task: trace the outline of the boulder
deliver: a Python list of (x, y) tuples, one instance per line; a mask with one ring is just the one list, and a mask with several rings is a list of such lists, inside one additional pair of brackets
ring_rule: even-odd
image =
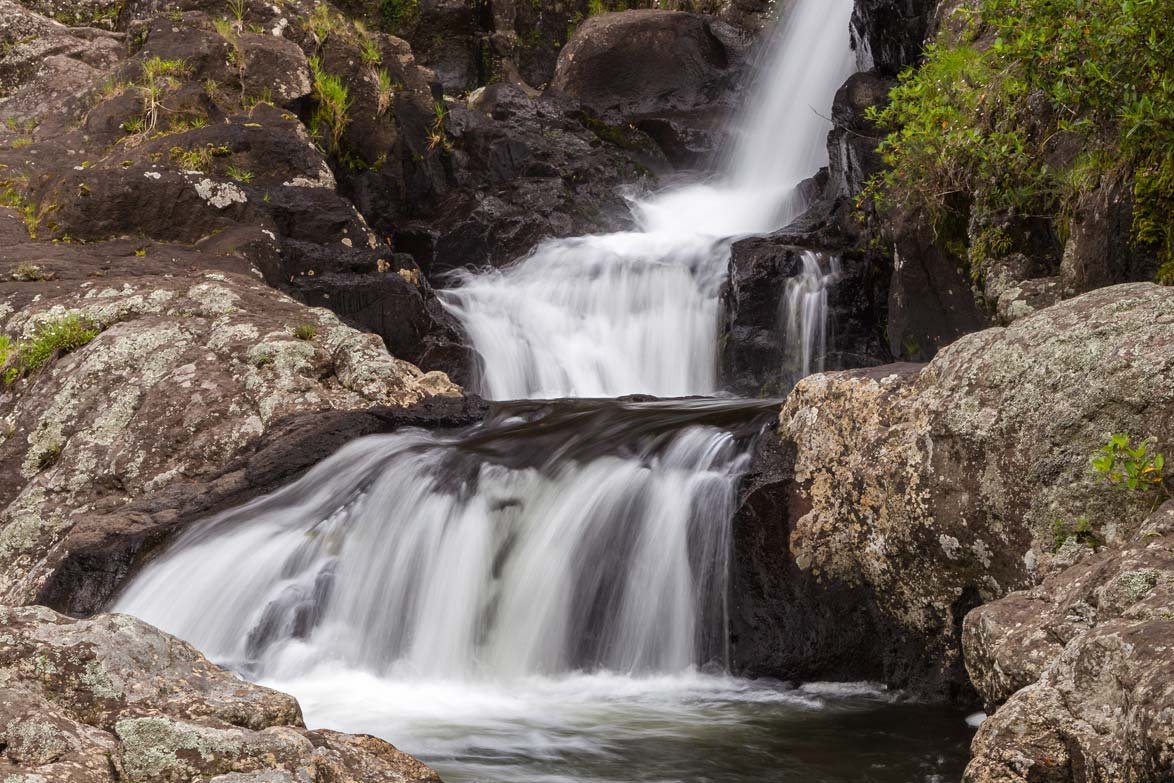
[(1149, 519), (1135, 537), (1120, 548), (1105, 548), (1032, 588), (975, 609), (965, 618), (963, 640), (967, 669), (991, 716), (984, 722), (972, 745), (973, 757), (966, 774), (967, 783), (1005, 783), (1032, 779), (1057, 783), (1166, 780), (1174, 777), (1174, 660), (1170, 653), (1174, 638), (1174, 504), (1170, 501)]
[(755, 472), (735, 519), (733, 661), (738, 671), (795, 679), (874, 678), (930, 695), (974, 698), (962, 664), (960, 638), (963, 618), (972, 608), (1037, 583), (1065, 557), (1055, 551), (1055, 526), (1082, 518), (1099, 540), (1113, 546), (1132, 539), (1154, 502), (1152, 494), (1115, 492), (1089, 466), (1089, 458), (1114, 431), (1152, 438), (1153, 448), (1169, 454), (1174, 442), (1174, 292), (1150, 283), (1103, 288), (1019, 319), (1010, 326), (967, 335), (941, 351), (927, 366), (901, 365), (813, 376), (799, 383), (782, 409), (776, 443), (769, 447), (768, 469)]
[(721, 79), (730, 62), (726, 48), (714, 33), (706, 17), (680, 12), (643, 10), (599, 15), (584, 22), (562, 51), (552, 84), (552, 88), (597, 108), (635, 107), (639, 110), (662, 106), (665, 102), (693, 105), (700, 101), (705, 87)]
[(52, 780), (73, 783), (140, 783), (244, 780), (270, 781), (423, 783), (440, 779), (434, 771), (380, 739), (305, 729), (298, 703), (291, 697), (244, 681), (210, 663), (193, 647), (125, 614), (74, 620), (42, 607), (0, 608), (0, 772), (6, 780)]
[[(0, 441), (0, 464), (11, 479), (0, 490), (0, 596), (9, 603), (31, 603), (74, 548), (73, 536), (87, 536), (102, 528), (183, 523), (175, 497), (165, 497), (176, 487), (208, 489), (233, 461), (255, 448), (256, 441), (290, 415), (308, 411), (365, 409), (375, 405), (402, 407), (436, 396), (460, 396), (460, 390), (442, 373), (427, 374), (388, 353), (381, 339), (346, 326), (331, 311), (309, 308), (240, 271), (185, 270), (174, 258), (128, 254), (122, 263), (135, 269), (90, 278), (76, 258), (36, 266), (41, 281), (0, 283), (0, 333), (18, 340), (35, 340), (43, 327), (74, 319), (98, 332), (91, 341), (0, 388), (5, 413)], [(88, 588), (90, 596), (108, 595), (131, 564), (113, 560)], [(127, 511), (128, 503), (153, 497), (153, 514)], [(169, 274), (144, 274), (169, 260)]]

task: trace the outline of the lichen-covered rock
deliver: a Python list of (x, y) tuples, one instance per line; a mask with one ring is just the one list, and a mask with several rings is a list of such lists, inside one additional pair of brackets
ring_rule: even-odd
[(1174, 778), (1174, 595), (1174, 502), (1168, 503), (1148, 520), (1134, 539), (1121, 548), (1108, 548), (1036, 586), (973, 610), (965, 619), (963, 641), (968, 671), (992, 715), (976, 735), (966, 780), (972, 783), (1008, 783), (1041, 779), (1058, 783), (1165, 780)]
[(212, 780), (295, 781), (302, 783), (374, 782), (421, 783), (440, 779), (426, 766), (377, 738), (306, 730), (297, 702), (290, 696), (246, 682), (210, 663), (190, 645), (126, 615), (100, 615), (87, 620), (73, 620), (42, 607), (30, 607), (0, 609), (0, 780), (72, 783), (187, 783)]
[[(748, 509), (770, 505), (771, 515), (752, 514), (746, 530), (738, 532), (742, 575), (740, 619), (735, 625), (742, 649), (734, 652), (743, 667), (786, 675), (819, 676), (820, 657), (810, 650), (844, 649), (844, 627), (864, 629), (851, 641), (858, 664), (842, 666), (835, 674), (875, 676), (933, 693), (967, 693), (959, 641), (962, 618), (971, 608), (1041, 580), (1055, 559), (1055, 523), (1071, 526), (1082, 516), (1099, 539), (1113, 545), (1131, 539), (1155, 500), (1151, 495), (1115, 492), (1089, 468), (1089, 457), (1114, 431), (1152, 438), (1157, 451), (1174, 452), (1174, 291), (1146, 283), (1101, 289), (1028, 316), (1008, 326), (961, 337), (925, 367), (907, 365), (814, 376), (799, 383), (782, 410), (779, 431), (783, 464), (777, 476), (746, 499)], [(770, 551), (759, 551), (763, 525), (778, 526)], [(776, 631), (759, 631), (773, 610), (786, 616)], [(782, 564), (763, 579), (753, 563), (765, 560)], [(839, 601), (845, 611), (829, 618), (819, 606)]]
[[(0, 332), (17, 339), (34, 338), (40, 325), (77, 317), (101, 331), (91, 342), (0, 390), (5, 412), (0, 440), (0, 464), (11, 479), (0, 490), (0, 596), (9, 603), (31, 602), (70, 546), (69, 535), (79, 521), (98, 518), (133, 500), (168, 489), (171, 484), (211, 480), (281, 418), (304, 411), (361, 409), (376, 405), (403, 407), (437, 395), (459, 395), (461, 391), (441, 373), (427, 373), (391, 356), (377, 336), (356, 331), (327, 310), (307, 308), (248, 275), (207, 271), (169, 276), (129, 276), (29, 284), (3, 283), (13, 307), (0, 304)], [(33, 301), (23, 299), (29, 289), (39, 286), (43, 294)]]

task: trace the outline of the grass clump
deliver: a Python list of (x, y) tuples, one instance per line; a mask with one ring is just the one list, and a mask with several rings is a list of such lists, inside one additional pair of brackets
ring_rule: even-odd
[(902, 204), (924, 209), (942, 235), (951, 222), (1002, 210), (1053, 220), (1061, 237), (1076, 202), (1110, 175), (1124, 172), (1132, 180), (1134, 202), (1132, 241), (1157, 255), (1165, 282), (1174, 282), (1174, 113), (1174, 37), (1167, 32), (1174, 5), (1170, 0), (1123, 0), (1114, 3), (1083, 0), (980, 0), (968, 23), (968, 29), (956, 40), (943, 39), (929, 47), (923, 64), (902, 74), (887, 106), (870, 114), (887, 134), (880, 146), (888, 170), (871, 184), (869, 194), (883, 206)]
[(43, 270), (40, 266), (30, 263), (24, 262), (19, 264), (11, 274), (13, 280), (25, 282), (48, 281), (54, 279), (54, 273)]
[(180, 146), (172, 147), (169, 152), (172, 161), (186, 171), (196, 171), (206, 174), (212, 173), (215, 158), (230, 156), (231, 150), (227, 147), (222, 145), (218, 146), (209, 143), (201, 147), (188, 148)]
[(380, 69), (376, 71), (377, 110), (380, 115), (384, 114), (390, 109), (396, 87), (389, 73), (386, 69)]
[(252, 171), (245, 170), (233, 165), (229, 165), (226, 170), (226, 175), (231, 179), (242, 184), (248, 184), (252, 182), (255, 176)]
[(88, 344), (99, 334), (100, 329), (87, 319), (75, 314), (38, 325), (31, 339), (16, 342), (5, 336), (0, 338), (0, 366), (4, 382), (9, 384), (42, 368), (56, 356), (67, 354)]
[(346, 129), (350, 122), (349, 112), (352, 104), (348, 89), (339, 78), (328, 73), (323, 69), (320, 59), (316, 57), (310, 59), (313, 93), (315, 107), (311, 116), (310, 128), (313, 135), (318, 139), (325, 151), (336, 155), (341, 152), (342, 139)]
[(297, 339), (305, 341), (311, 341), (317, 336), (317, 330), (315, 326), (307, 323), (296, 325), (293, 330), (293, 334)]

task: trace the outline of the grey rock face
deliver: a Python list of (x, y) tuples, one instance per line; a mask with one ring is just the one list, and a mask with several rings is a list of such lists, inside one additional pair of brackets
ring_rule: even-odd
[(1134, 538), (1123, 546), (1104, 550), (1028, 589), (973, 610), (965, 619), (963, 641), (967, 668), (989, 711), (998, 710), (984, 722), (973, 744), (973, 759), (966, 773), (967, 783), (1007, 783), (1025, 780), (1070, 782), (1161, 781), (1174, 776), (1174, 619), (1174, 501), (1151, 516)]
[(246, 682), (210, 663), (191, 646), (127, 615), (102, 615), (79, 622), (36, 606), (0, 609), (0, 773), (6, 779), (71, 783), (236, 781), (320, 783), (366, 782), (421, 783), (440, 780), (434, 771), (383, 741), (370, 737), (306, 730), (296, 701), (290, 696)]

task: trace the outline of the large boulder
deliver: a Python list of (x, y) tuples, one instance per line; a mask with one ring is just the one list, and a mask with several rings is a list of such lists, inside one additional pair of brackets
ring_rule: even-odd
[(722, 42), (714, 33), (706, 17), (680, 12), (642, 10), (600, 15), (587, 20), (576, 32), (561, 53), (552, 86), (559, 91), (602, 109), (628, 105), (644, 108), (661, 105), (665, 100), (692, 104), (698, 102), (700, 91), (720, 78), (729, 65), (729, 57)]
[(970, 609), (1036, 583), (1074, 553), (1055, 549), (1057, 523), (1071, 528), (1080, 517), (1097, 539), (1111, 545), (1131, 539), (1155, 500), (1151, 495), (1114, 492), (1089, 466), (1089, 457), (1114, 431), (1152, 438), (1156, 451), (1174, 452), (1174, 291), (1148, 283), (1101, 289), (1025, 317), (1006, 328), (990, 329), (958, 339), (926, 366), (901, 365), (813, 376), (798, 384), (781, 412), (777, 441), (770, 440), (735, 520), (734, 663), (740, 671), (795, 678), (874, 677), (930, 694), (968, 698), (972, 691), (961, 663), (961, 620)]
[[(0, 465), (9, 478), (0, 489), (0, 596), (7, 603), (33, 602), (80, 541), (104, 529), (183, 525), (195, 517), (182, 515), (175, 492), (186, 488), (208, 496), (230, 463), (253, 450), (258, 439), (294, 413), (329, 410), (362, 410), (376, 405), (403, 407), (437, 396), (460, 396), (460, 390), (442, 373), (427, 374), (390, 354), (377, 336), (356, 331), (328, 310), (307, 307), (256, 280), (240, 257), (223, 259), (220, 271), (195, 266), (208, 258), (195, 252), (169, 254), (167, 247), (139, 257), (132, 244), (123, 259), (101, 259), (91, 255), (53, 256), (38, 264), (32, 255), (6, 269), (17, 278), (0, 284), (0, 334), (32, 346), (49, 330), (70, 322), (89, 329), (89, 341), (51, 350), (47, 361), (0, 387), (4, 416), (0, 436)], [(130, 559), (111, 560), (86, 589), (91, 612), (132, 566)], [(225, 270), (235, 261), (240, 271)]]
[(988, 710), (995, 711), (983, 724), (973, 744), (973, 757), (966, 774), (967, 783), (1009, 783), (1026, 780), (1060, 783), (1174, 780), (1174, 614), (1174, 501), (1164, 505), (1124, 547), (1103, 550), (1029, 590), (1016, 593), (972, 611), (965, 619), (963, 640), (967, 668)]
[(212, 664), (191, 646), (127, 615), (104, 615), (77, 621), (36, 606), (0, 609), (0, 774), (6, 780), (82, 783), (186, 783), (212, 781), (339, 783), (380, 780), (389, 783), (440, 783), (434, 770), (375, 737), (306, 730), (294, 698), (244, 681)]

